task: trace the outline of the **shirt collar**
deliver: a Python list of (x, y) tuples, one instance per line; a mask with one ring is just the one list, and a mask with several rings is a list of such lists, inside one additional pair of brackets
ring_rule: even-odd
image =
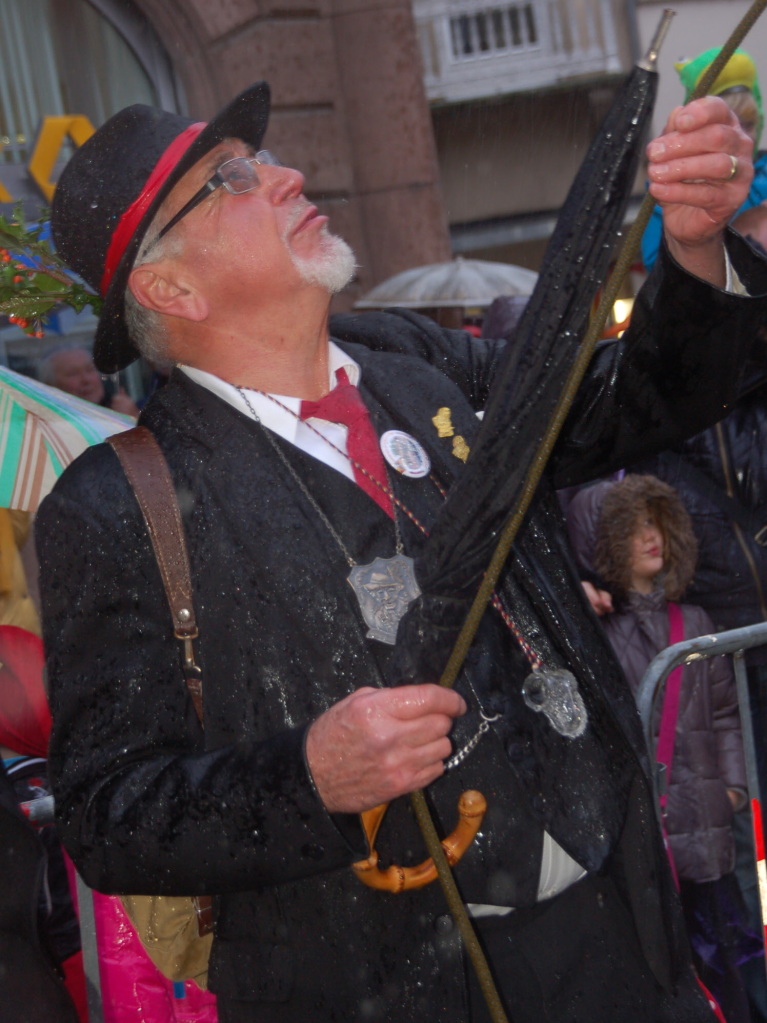
[[(296, 430), (300, 422), (299, 416), (302, 398), (275, 394), (270, 396), (264, 392), (252, 389), (244, 388), (252, 410), (243, 399), (236, 386), (209, 372), (182, 364), (177, 367), (196, 383), (206, 388), (250, 418), (254, 418), (254, 412), (262, 424), (293, 443)], [(357, 387), (361, 377), (360, 365), (331, 340), (328, 347), (328, 377), (329, 390), (336, 386), (336, 372), (340, 367), (345, 369), (350, 382)]]

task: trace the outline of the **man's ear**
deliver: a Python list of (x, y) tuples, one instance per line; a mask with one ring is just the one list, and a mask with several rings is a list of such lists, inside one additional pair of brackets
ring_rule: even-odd
[(144, 264), (133, 269), (129, 277), (128, 286), (136, 300), (143, 306), (160, 314), (174, 316), (196, 322), (204, 320), (208, 314), (208, 303), (201, 294), (178, 276), (161, 272), (158, 264)]

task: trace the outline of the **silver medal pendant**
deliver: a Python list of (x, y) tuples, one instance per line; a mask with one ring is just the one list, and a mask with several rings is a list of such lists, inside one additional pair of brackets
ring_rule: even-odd
[(355, 565), (347, 578), (357, 597), (363, 617), (369, 629), (367, 636), (391, 645), (395, 645), (398, 626), (410, 603), (420, 595), (420, 589), (416, 581), (413, 559), (400, 553), (389, 559), (377, 558), (368, 565)]
[(525, 680), (522, 691), (526, 706), (539, 713), (544, 713), (552, 727), (561, 735), (570, 738), (577, 738), (584, 733), (588, 720), (588, 714), (574, 675), (566, 669), (541, 667), (533, 670)]

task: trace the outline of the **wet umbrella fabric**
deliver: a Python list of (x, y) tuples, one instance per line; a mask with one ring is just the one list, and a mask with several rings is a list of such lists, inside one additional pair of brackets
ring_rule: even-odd
[(604, 279), (636, 174), (644, 128), (651, 112), (657, 85), (657, 75), (637, 66), (617, 94), (599, 134), (591, 146), (562, 209), (534, 291), (518, 325), (514, 344), (507, 347), (502, 365), (492, 387), (483, 421), (465, 468), (452, 488), (417, 566), (419, 582), (427, 598), (465, 596), (472, 591), (487, 566), (498, 535), (522, 487), (533, 456), (545, 434), (580, 343), (594, 296)]
[(52, 388), (0, 366), (0, 506), (34, 512), (65, 467), (89, 446), (134, 425), (133, 419)]

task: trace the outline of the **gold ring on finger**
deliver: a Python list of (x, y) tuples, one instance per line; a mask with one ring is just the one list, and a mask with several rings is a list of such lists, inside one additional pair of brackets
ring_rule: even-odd
[(731, 181), (736, 175), (738, 170), (739, 162), (737, 157), (733, 155), (729, 154), (729, 156), (731, 163), (731, 167), (730, 172), (726, 180)]

